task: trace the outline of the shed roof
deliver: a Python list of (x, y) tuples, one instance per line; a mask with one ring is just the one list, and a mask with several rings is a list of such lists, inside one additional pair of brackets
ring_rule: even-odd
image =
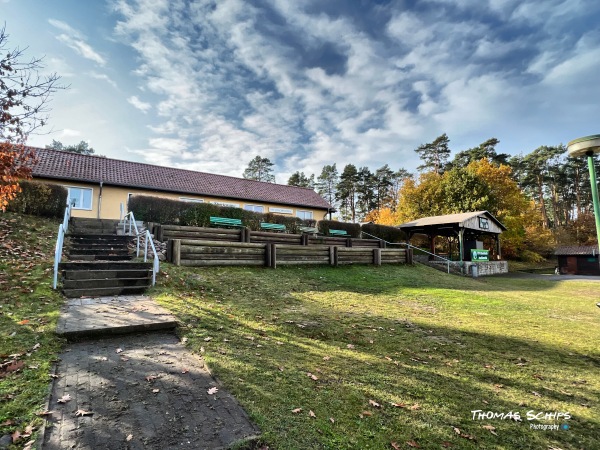
[(33, 177), (96, 183), (102, 182), (108, 185), (134, 187), (156, 191), (172, 192), (228, 198), (325, 209), (332, 209), (331, 205), (312, 189), (257, 181), (215, 174), (114, 159), (90, 155), (83, 155), (69, 152), (38, 148), (34, 150), (37, 156), (33, 169)]
[(583, 256), (590, 255), (594, 256), (599, 254), (598, 246), (562, 246), (555, 249), (554, 255), (559, 256)]
[(469, 212), (436, 216), (426, 217), (402, 224), (397, 227), (404, 229), (429, 226), (455, 224), (463, 227), (465, 222), (474, 217), (485, 215), (495, 222), (501, 229), (506, 230), (506, 227), (491, 214), (487, 211), (478, 211), (474, 212)]

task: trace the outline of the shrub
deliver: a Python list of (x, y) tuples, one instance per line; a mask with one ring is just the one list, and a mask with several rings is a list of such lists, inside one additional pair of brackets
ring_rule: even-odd
[(206, 227), (210, 226), (210, 217), (214, 216), (241, 220), (244, 225), (254, 231), (260, 230), (260, 223), (264, 222), (281, 224), (285, 225), (288, 231), (292, 233), (298, 232), (300, 226), (315, 227), (316, 220), (304, 220), (294, 217), (283, 216), (270, 213), (258, 213), (235, 207), (223, 207), (209, 203), (194, 203), (149, 196), (136, 195), (130, 198), (128, 206), (129, 210), (134, 212), (136, 220), (166, 224), (187, 226)]
[[(373, 224), (365, 224), (361, 226), (362, 231), (363, 231), (391, 243), (406, 242), (406, 233), (400, 229), (395, 227), (383, 225)], [(370, 238), (372, 237), (364, 234), (363, 238)]]
[(67, 189), (60, 185), (31, 181), (20, 181), (20, 187), (21, 191), (14, 200), (8, 204), (7, 211), (24, 214), (52, 218), (63, 218), (67, 202), (68, 193)]
[(360, 238), (361, 228), (360, 224), (341, 222), (329, 220), (322, 220), (318, 222), (320, 234), (328, 235), (330, 229), (341, 230), (345, 230), (351, 238)]

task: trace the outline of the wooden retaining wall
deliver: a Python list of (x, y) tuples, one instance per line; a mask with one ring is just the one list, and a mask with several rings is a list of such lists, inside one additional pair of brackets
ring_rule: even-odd
[(169, 243), (168, 260), (176, 265), (189, 266), (232, 266), (245, 265), (262, 266), (275, 268), (279, 265), (291, 265), (318, 264), (335, 266), (353, 264), (397, 264), (412, 263), (412, 251), (403, 249), (361, 248), (332, 246), (328, 245), (311, 245), (305, 246), (269, 243), (243, 243), (186, 239), (171, 239)]
[(377, 239), (360, 239), (340, 237), (318, 236), (299, 234), (253, 231), (247, 228), (239, 229), (233, 229), (163, 225), (154, 225), (153, 229), (157, 239), (162, 242), (173, 239), (191, 240), (189, 239), (231, 242), (239, 242), (267, 244), (268, 243), (303, 246), (321, 245), (345, 247), (385, 248), (385, 242)]

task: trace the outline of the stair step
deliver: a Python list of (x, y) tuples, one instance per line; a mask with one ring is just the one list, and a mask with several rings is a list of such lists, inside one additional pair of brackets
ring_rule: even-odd
[(63, 289), (63, 293), (66, 297), (73, 298), (85, 296), (88, 297), (107, 296), (118, 295), (127, 295), (143, 293), (147, 288), (147, 286), (121, 286), (119, 287), (91, 288), (71, 289)]
[(128, 255), (129, 253), (128, 249), (118, 248), (108, 248), (104, 247), (102, 248), (91, 249), (81, 248), (76, 248), (70, 249), (69, 254), (72, 255), (94, 255), (98, 256), (103, 255)]
[(100, 279), (81, 279), (77, 280), (71, 279), (67, 279), (63, 280), (63, 289), (88, 289), (107, 288), (130, 287), (148, 287), (151, 283), (151, 278), (147, 276), (142, 278), (122, 278)]
[(107, 241), (122, 242), (126, 242), (132, 239), (131, 237), (122, 235), (123, 236), (100, 234), (101, 235), (89, 234), (88, 235), (82, 234), (69, 234), (68, 237), (73, 241)]
[(133, 255), (128, 254), (124, 255), (106, 255), (86, 254), (82, 254), (72, 253), (68, 255), (70, 260), (75, 261), (122, 261), (124, 262), (133, 259)]
[(151, 270), (147, 268), (143, 269), (128, 269), (106, 270), (96, 270), (90, 269), (78, 270), (67, 270), (63, 271), (63, 278), (66, 280), (94, 280), (99, 279), (103, 280), (107, 279), (126, 278), (140, 278), (151, 277)]
[(117, 261), (77, 262), (72, 262), (59, 263), (59, 270), (152, 270), (153, 263)]

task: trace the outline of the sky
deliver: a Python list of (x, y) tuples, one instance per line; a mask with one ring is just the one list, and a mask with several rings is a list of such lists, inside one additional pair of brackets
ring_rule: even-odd
[(600, 3), (596, 0), (303, 0), (94, 0), (0, 0), (0, 23), (5, 22), (10, 47), (27, 47), (27, 57), (44, 56), (45, 72), (57, 72), (68, 89), (57, 92), (51, 102), (50, 123), (43, 134), (29, 136), (28, 144), (43, 147), (55, 139), (67, 145), (86, 140), (101, 156), (241, 177), (250, 160), (259, 155), (273, 161), (277, 183), (284, 183), (295, 170), (318, 175), (325, 164), (368, 166), (372, 171), (387, 163), (394, 171), (402, 167), (412, 171), (421, 163), (414, 149), (446, 132), (454, 153), (471, 148), (494, 136), (501, 141), (496, 151), (511, 154), (527, 153), (542, 145), (554, 145), (599, 132), (600, 102)]

